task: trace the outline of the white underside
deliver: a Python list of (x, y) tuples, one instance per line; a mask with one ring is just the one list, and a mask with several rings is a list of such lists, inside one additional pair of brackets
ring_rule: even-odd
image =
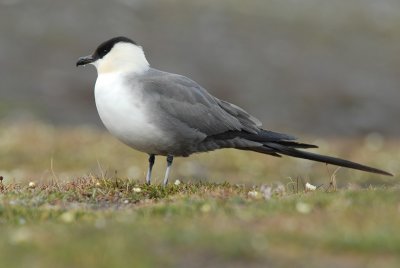
[(147, 115), (147, 110), (142, 101), (142, 94), (141, 89), (133, 84), (127, 86), (124, 82), (122, 73), (112, 72), (114, 73), (100, 74), (97, 79), (95, 89), (95, 97), (97, 109), (101, 119), (108, 130), (121, 141), (135, 149), (151, 154), (157, 154), (160, 148), (164, 143), (168, 143), (163, 136), (161, 131), (155, 126), (150, 121)]

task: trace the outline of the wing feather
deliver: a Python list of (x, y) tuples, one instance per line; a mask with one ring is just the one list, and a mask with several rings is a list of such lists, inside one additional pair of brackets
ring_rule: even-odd
[(195, 82), (184, 76), (158, 71), (153, 71), (142, 80), (146, 93), (156, 104), (160, 110), (159, 112), (167, 114), (169, 119), (201, 132), (209, 136), (215, 135), (229, 131), (247, 131), (251, 133), (256, 133), (261, 123), (242, 109), (234, 105), (216, 98)]

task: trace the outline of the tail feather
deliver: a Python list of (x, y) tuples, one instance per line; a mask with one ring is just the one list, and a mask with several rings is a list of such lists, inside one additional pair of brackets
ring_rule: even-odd
[(327, 156), (304, 151), (298, 149), (318, 148), (318, 146), (296, 142), (296, 138), (286, 134), (260, 129), (258, 133), (251, 133), (244, 131), (229, 131), (207, 137), (205, 141), (209, 140), (218, 141), (223, 141), (238, 138), (259, 143), (263, 146), (251, 147), (236, 147), (237, 149), (253, 151), (278, 157), (284, 155), (316, 161), (359, 170), (389, 176), (393, 176), (391, 173), (378, 169), (335, 157)]
[(293, 148), (287, 147), (283, 145), (275, 143), (265, 143), (264, 146), (274, 149), (277, 153), (294, 157), (299, 158), (311, 160), (335, 165), (368, 172), (389, 176), (393, 176), (393, 174), (382, 170), (367, 166), (357, 163), (342, 159), (308, 152), (297, 150)]
[(296, 142), (290, 141), (277, 141), (278, 144), (293, 148), (298, 148), (307, 149), (314, 148), (318, 148), (318, 146), (310, 144)]

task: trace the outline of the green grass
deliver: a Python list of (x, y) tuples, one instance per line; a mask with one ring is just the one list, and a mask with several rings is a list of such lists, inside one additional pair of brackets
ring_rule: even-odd
[[(336, 173), (337, 191), (329, 186), (334, 168), (286, 158), (278, 159), (244, 152), (228, 150), (177, 160), (172, 173), (172, 183), (165, 188), (159, 185), (165, 166), (164, 160), (156, 162), (155, 185), (143, 185), (146, 156), (123, 146), (106, 134), (86, 128), (62, 129), (36, 124), (25, 126), (2, 126), (8, 130), (0, 134), (0, 156), (3, 179), (0, 190), (0, 267), (244, 267), (400, 267), (400, 188), (396, 177), (390, 178), (341, 169)], [(384, 141), (378, 149), (363, 141), (323, 141), (323, 152), (341, 155), (396, 172), (399, 155), (395, 141)], [(305, 181), (321, 187), (314, 191), (304, 191)], [(178, 185), (174, 184), (175, 178), (183, 181)], [(326, 148), (327, 144), (333, 144), (332, 149)]]
[[(50, 185), (38, 185), (32, 189), (28, 185), (12, 184), (3, 187), (0, 204), (0, 217), (1, 221), (0, 262), (5, 267), (27, 267), (64, 267), (87, 266), (110, 267), (128, 267), (132, 265), (147, 267), (158, 265), (177, 266), (242, 266), (258, 267), (267, 263), (278, 266), (294, 266), (301, 267), (324, 266), (334, 263), (341, 266), (351, 265), (362, 267), (369, 262), (387, 267), (400, 265), (400, 234), (397, 230), (400, 223), (400, 188), (396, 187), (328, 192), (321, 189), (314, 192), (303, 192), (295, 193), (274, 187), (272, 197), (265, 199), (256, 187), (259, 197), (248, 195), (255, 189), (237, 185), (206, 183), (171, 185), (165, 188), (158, 185), (148, 186), (129, 180), (87, 178)], [(140, 188), (142, 192), (135, 192), (132, 188)]]

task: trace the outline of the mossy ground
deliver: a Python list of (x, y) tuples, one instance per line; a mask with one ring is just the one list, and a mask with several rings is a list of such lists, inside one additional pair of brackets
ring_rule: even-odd
[[(1, 174), (4, 178), (0, 190), (0, 267), (271, 267), (400, 267), (400, 188), (396, 177), (388, 178), (360, 172), (341, 169), (333, 176), (334, 168), (299, 160), (282, 159), (232, 150), (220, 151), (177, 160), (172, 175), (171, 183), (165, 188), (159, 185), (165, 164), (158, 159), (154, 177), (155, 184), (149, 186), (142, 183), (146, 167), (146, 156), (121, 145), (107, 134), (86, 128), (64, 129), (35, 124), (22, 126), (2, 126), (3, 131), (0, 135)], [(381, 141), (371, 144), (366, 141), (336, 141), (319, 141), (323, 153), (337, 154), (398, 173), (397, 163), (400, 158), (395, 141)], [(314, 191), (304, 191), (305, 181), (320, 186)], [(334, 176), (338, 186), (335, 191), (330, 184)], [(178, 185), (173, 184), (177, 178), (181, 181)]]

